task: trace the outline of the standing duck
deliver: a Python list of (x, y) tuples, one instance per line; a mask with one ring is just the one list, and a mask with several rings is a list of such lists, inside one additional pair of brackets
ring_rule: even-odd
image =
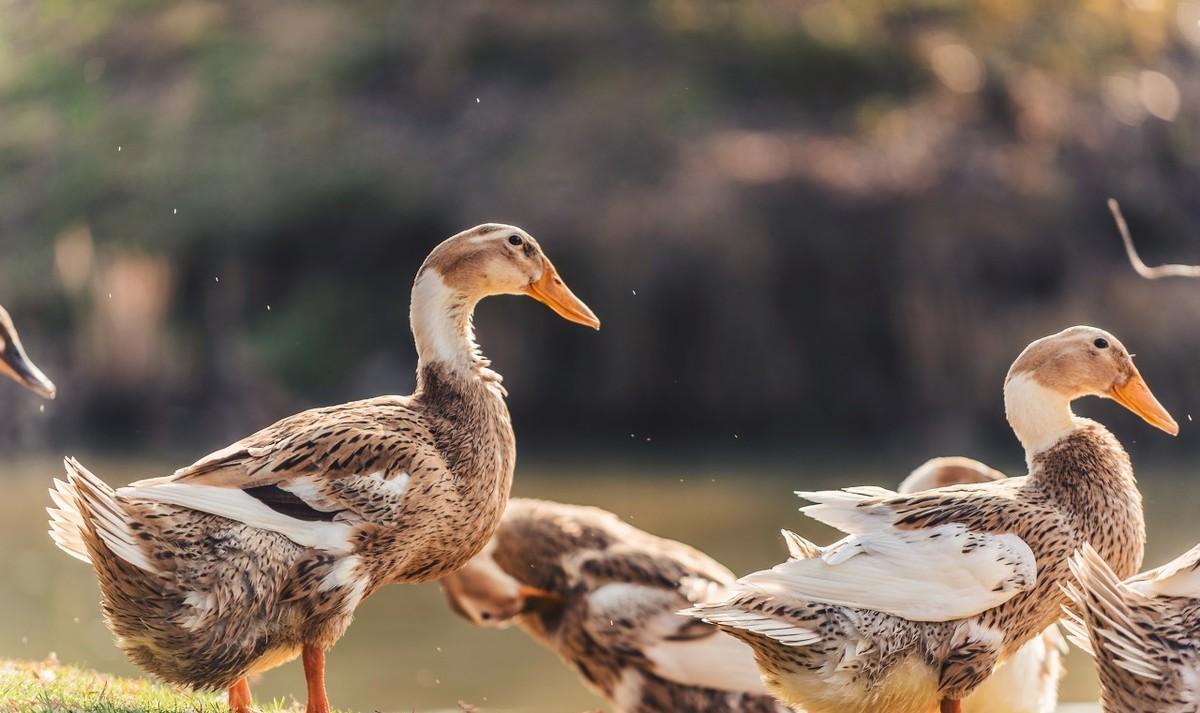
[[(1066, 643), (1055, 625), (1051, 625), (1007, 659), (997, 665), (993, 673), (963, 701), (963, 713), (1052, 713), (1056, 710), (1059, 683), (1064, 673), (1061, 660)], [(898, 488), (898, 494), (909, 494), (930, 489), (962, 484), (994, 482), (1006, 478), (1004, 474), (976, 460), (962, 457), (942, 457), (929, 460), (910, 474)]]
[(55, 399), (56, 387), (27, 356), (11, 318), (4, 308), (0, 306), (0, 373), (47, 399)]
[(387, 583), (433, 581), (459, 568), (489, 541), (505, 508), (514, 468), (515, 442), (499, 376), (488, 368), (473, 339), (472, 314), (478, 300), (496, 294), (526, 294), (571, 321), (597, 328), (600, 324), (588, 307), (571, 293), (534, 239), (517, 227), (488, 223), (455, 235), (435, 248), (419, 270), (413, 287), (410, 317), (418, 354), (417, 388), (412, 396), (385, 396), (302, 412), (284, 419), (169, 475), (114, 490), (71, 458), (66, 461), (67, 478), (52, 489), (51, 536), (66, 553), (91, 563), (98, 576), (106, 619), (119, 645), (136, 664), (167, 681), (202, 689), (227, 689), (230, 709), (247, 713), (252, 705), (246, 677), (301, 656), (307, 680), (307, 713), (326, 713), (329, 707), (324, 685), (325, 652), (343, 635), (359, 602)]
[(1096, 658), (1099, 671), (1102, 710), (1106, 713), (1193, 713), (1200, 709), (1200, 545), (1164, 566), (1122, 581), (1100, 554), (1087, 543), (1069, 562), (1075, 580), (1064, 586), (1074, 608), (1066, 608), (1064, 622), (1074, 643)]
[(815, 503), (802, 512), (849, 535), (824, 549), (804, 542), (819, 556), (801, 557), (743, 578), (734, 594), (722, 602), (699, 605), (688, 612), (744, 638), (753, 646), (769, 689), (784, 702), (817, 713), (900, 713), (962, 713), (962, 703), (1002, 662), (1056, 621), (1065, 598), (1058, 586), (1069, 578), (1067, 558), (1084, 543), (1091, 542), (1115, 571), (1127, 576), (1137, 571), (1143, 553), (1144, 529), (1141, 500), (1126, 451), (1101, 424), (1073, 415), (1070, 402), (1087, 394), (1112, 398), (1160, 429), (1175, 435), (1179, 427), (1149, 391), (1126, 349), (1110, 333), (1091, 327), (1074, 327), (1031, 343), (1010, 367), (1004, 390), (1007, 417), (1026, 453), (1029, 476), (904, 495), (873, 486), (800, 494)]
[(441, 581), (451, 609), (476, 625), (502, 627), (514, 623), (560, 656), (594, 692), (608, 700), (621, 713), (785, 713), (786, 709), (768, 696), (749, 647), (715, 627), (678, 614), (679, 610), (735, 583), (733, 575), (713, 559), (682, 543), (660, 538), (630, 526), (603, 509), (536, 500), (513, 499), (494, 538), (474, 560)]

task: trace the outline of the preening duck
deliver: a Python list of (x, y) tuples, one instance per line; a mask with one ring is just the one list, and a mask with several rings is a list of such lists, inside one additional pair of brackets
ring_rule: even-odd
[(745, 639), (753, 646), (768, 686), (779, 699), (814, 713), (895, 713), (962, 712), (961, 704), (1002, 662), (1056, 621), (1065, 598), (1059, 587), (1069, 576), (1067, 559), (1081, 544), (1090, 542), (1119, 575), (1131, 576), (1140, 566), (1145, 538), (1141, 501), (1127, 453), (1101, 424), (1073, 415), (1070, 402), (1087, 394), (1112, 398), (1160, 429), (1175, 435), (1179, 427), (1149, 391), (1125, 347), (1110, 333), (1091, 327), (1074, 327), (1031, 343), (1011, 366), (1004, 388), (1007, 419), (1026, 451), (1029, 476), (903, 495), (874, 486), (800, 494), (816, 504), (801, 509), (806, 515), (848, 534), (845, 538), (823, 549), (804, 542), (802, 548), (815, 553), (742, 578), (733, 597), (688, 611)]
[(246, 677), (302, 655), (308, 691), (307, 713), (328, 712), (324, 683), (324, 653), (344, 633), (359, 602), (386, 583), (432, 581), (459, 568), (489, 541), (506, 506), (513, 474), (515, 442), (499, 376), (488, 368), (474, 341), (471, 319), (477, 301), (494, 294), (524, 294), (541, 301), (567, 320), (598, 328), (596, 316), (568, 289), (535, 240), (518, 227), (488, 224), (459, 233), (436, 247), (420, 268), (413, 287), (410, 317), (418, 354), (417, 389), (411, 396), (385, 396), (297, 413), (169, 475), (114, 490), (71, 458), (66, 462), (67, 478), (52, 489), (51, 536), (66, 553), (91, 563), (99, 579), (104, 613), (119, 646), (141, 667), (167, 681), (203, 689), (227, 689), (231, 709), (246, 713), (252, 704)]
[(749, 647), (715, 627), (678, 614), (679, 609), (709, 597), (734, 583), (734, 576), (723, 566), (692, 547), (643, 532), (601, 509), (536, 500), (513, 499), (493, 540), (468, 564), (441, 582), (452, 609), (478, 626), (506, 626), (513, 623), (559, 655), (596, 692), (622, 713), (785, 713), (786, 709), (767, 694)]
[(1200, 545), (1164, 566), (1122, 581), (1098, 552), (1086, 544), (1069, 562), (1075, 580), (1064, 586), (1073, 606), (1066, 607), (1064, 623), (1073, 642), (1096, 659), (1100, 681), (1102, 710), (1106, 713), (1192, 713), (1200, 708)]
[[(963, 713), (1053, 713), (1057, 708), (1058, 687), (1063, 674), (1062, 656), (1065, 652), (1065, 642), (1056, 625), (1052, 625), (1028, 642), (1014, 654), (998, 664), (991, 675), (962, 702)], [(973, 483), (995, 482), (1006, 478), (1004, 474), (976, 460), (963, 457), (942, 457), (929, 460), (913, 471), (900, 485), (898, 493), (909, 494), (941, 487)]]
[(27, 356), (10, 316), (4, 308), (0, 306), (0, 373), (45, 398), (54, 400), (56, 393), (56, 387)]

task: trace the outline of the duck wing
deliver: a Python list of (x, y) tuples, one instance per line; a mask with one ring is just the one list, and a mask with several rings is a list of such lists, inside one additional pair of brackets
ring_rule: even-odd
[(298, 544), (343, 554), (351, 551), (354, 532), (363, 523), (388, 524), (402, 508), (414, 471), (425, 475), (444, 470), (444, 463), (432, 445), (432, 437), (403, 398), (384, 397), (298, 413), (209, 455), (167, 477), (139, 481), (116, 491), (120, 496), (178, 506), (235, 520), (250, 526), (282, 534)]
[(1014, 533), (991, 531), (967, 518), (948, 517), (949, 510), (982, 512), (1001, 504), (1011, 508), (1012, 500), (1003, 492), (991, 494), (984, 485), (933, 491), (936, 495), (899, 496), (881, 488), (859, 488), (798, 494), (816, 503), (801, 509), (805, 514), (848, 534), (842, 540), (820, 549), (819, 556), (803, 556), (739, 579), (740, 588), (799, 605), (816, 602), (883, 612), (914, 621), (939, 622), (970, 617), (1001, 604), (1036, 584), (1036, 559), (1029, 545)]

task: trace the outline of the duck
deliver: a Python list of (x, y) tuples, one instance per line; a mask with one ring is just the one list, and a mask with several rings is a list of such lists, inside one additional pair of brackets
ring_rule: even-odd
[(1141, 499), (1127, 452), (1103, 424), (1074, 415), (1070, 403), (1087, 394), (1111, 398), (1153, 426), (1175, 436), (1179, 426), (1151, 392), (1124, 345), (1107, 330), (1078, 325), (1034, 341), (1021, 352), (1007, 374), (1004, 387), (1006, 418), (1025, 450), (1028, 475), (903, 495), (874, 485), (798, 494), (814, 503), (801, 509), (804, 514), (847, 535), (827, 547), (798, 542), (812, 554), (740, 578), (731, 596), (692, 607), (685, 612), (719, 626), (751, 644), (769, 690), (784, 703), (815, 713), (930, 713), (962, 713), (962, 702), (1002, 663), (1057, 620), (1065, 596), (1058, 587), (1069, 578), (1068, 557), (1089, 541), (1119, 575), (1132, 575), (1141, 565), (1145, 536)]
[(344, 633), (358, 604), (385, 584), (435, 581), (463, 565), (486, 545), (499, 523), (511, 489), (516, 443), (501, 381), (475, 344), (472, 315), (480, 299), (501, 294), (525, 295), (540, 301), (566, 320), (599, 329), (599, 319), (567, 286), (536, 240), (518, 226), (488, 223), (456, 234), (434, 248), (418, 271), (412, 289), (410, 320), (418, 357), (415, 393), (408, 396), (389, 395), (304, 411), (285, 418), (168, 475), (113, 488), (74, 459), (65, 459), (66, 480), (56, 479), (51, 495), (50, 536), (66, 553), (91, 564), (99, 581), (103, 612), (117, 644), (134, 663), (162, 680), (200, 690), (225, 690), (233, 713), (249, 713), (252, 703), (247, 677), (300, 657), (307, 683), (307, 713), (329, 713), (324, 677), (326, 652)]
[[(1066, 654), (1066, 642), (1056, 625), (1050, 625), (1006, 660), (998, 664), (992, 674), (962, 702), (964, 713), (1054, 713), (1057, 708), (1059, 682), (1065, 673), (1061, 657)], [(942, 487), (972, 483), (996, 482), (1007, 478), (1005, 474), (975, 459), (959, 456), (932, 458), (911, 472), (899, 486), (897, 492), (903, 495)]]
[(557, 654), (593, 692), (605, 699), (620, 713), (785, 713), (789, 710), (769, 696), (747, 645), (714, 627), (676, 612), (734, 584), (735, 578), (729, 570), (710, 557), (686, 544), (658, 537), (627, 524), (610, 512), (594, 507), (515, 497), (509, 504), (498, 531), (482, 552), (458, 571), (442, 579), (441, 585), (451, 610), (477, 626), (500, 628), (514, 625)]
[(1070, 603), (1064, 607), (1064, 622), (1070, 640), (1096, 660), (1101, 687), (1101, 709), (1106, 713), (1189, 713), (1200, 709), (1200, 544), (1162, 567), (1122, 580), (1097, 550), (1087, 543), (1069, 560), (1073, 579), (1063, 586)]
[(7, 310), (0, 306), (0, 373), (45, 399), (54, 399), (56, 395), (56, 386), (32, 361), (26, 354), (17, 331)]

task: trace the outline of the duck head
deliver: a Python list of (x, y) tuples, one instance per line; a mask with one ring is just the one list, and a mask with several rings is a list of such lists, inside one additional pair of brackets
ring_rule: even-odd
[(478, 301), (489, 296), (507, 294), (529, 296), (546, 305), (564, 319), (596, 329), (601, 323), (587, 305), (572, 293), (536, 240), (521, 228), (500, 224), (484, 224), (462, 232), (444, 241), (431, 252), (418, 272), (413, 291), (411, 318), (419, 352), (423, 358), (452, 362), (466, 352), (475, 352), (469, 317)]
[(561, 595), (523, 584), (505, 572), (492, 558), (493, 544), (464, 567), (441, 580), (442, 588), (449, 605), (454, 612), (476, 625), (499, 628), (507, 626), (522, 615), (548, 612), (560, 608), (566, 602)]
[(1029, 455), (1052, 445), (1076, 427), (1075, 418), (1070, 409), (1070, 402), (1084, 396), (1110, 398), (1139, 416), (1149, 424), (1172, 435), (1178, 434), (1178, 424), (1153, 395), (1133, 363), (1132, 356), (1120, 341), (1110, 333), (1094, 327), (1076, 326), (1035, 341), (1024, 350), (1010, 368), (1005, 384), (1005, 405), (1007, 418)]
[(56, 394), (56, 387), (33, 363), (26, 354), (9, 314), (0, 306), (0, 373), (23, 385), (44, 398), (53, 399)]
[(933, 458), (927, 461), (912, 472), (899, 486), (898, 493), (909, 494), (925, 490), (955, 485), (973, 484), (991, 482), (1005, 479), (1005, 475), (976, 460), (964, 457), (954, 456)]

